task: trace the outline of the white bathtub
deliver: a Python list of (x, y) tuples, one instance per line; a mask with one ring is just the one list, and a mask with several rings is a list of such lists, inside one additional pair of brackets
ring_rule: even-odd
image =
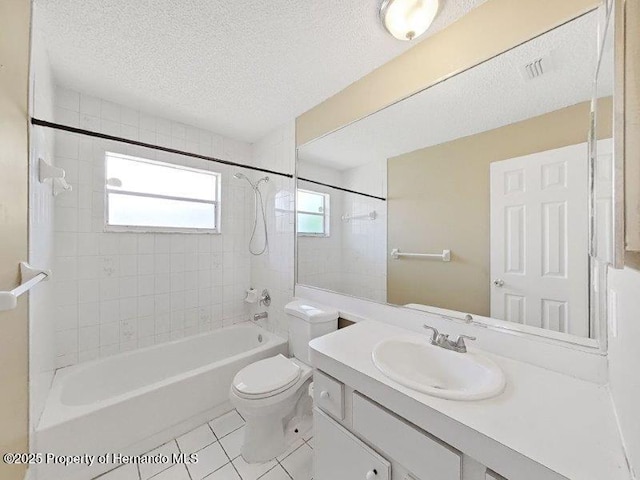
[[(252, 324), (242, 324), (156, 346), (146, 348), (67, 368), (57, 372), (36, 433), (35, 451), (65, 455), (95, 454), (99, 455), (116, 452), (132, 455), (143, 453), (231, 409), (228, 399), (228, 393), (233, 377), (243, 367), (258, 360), (281, 353), (287, 354), (287, 341)], [(95, 465), (91, 468), (48, 466), (38, 467), (37, 480), (59, 480), (88, 479), (114, 467), (107, 465)]]

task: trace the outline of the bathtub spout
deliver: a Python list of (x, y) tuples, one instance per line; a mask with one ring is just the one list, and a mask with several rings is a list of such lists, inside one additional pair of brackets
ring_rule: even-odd
[(256, 322), (263, 319), (267, 319), (268, 318), (268, 314), (266, 311), (264, 312), (257, 313), (253, 315), (253, 321)]

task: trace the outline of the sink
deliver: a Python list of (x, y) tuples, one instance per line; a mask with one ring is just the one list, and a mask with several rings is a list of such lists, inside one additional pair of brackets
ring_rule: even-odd
[(462, 353), (454, 352), (431, 344), (425, 339), (408, 336), (391, 338), (381, 342), (374, 347), (372, 354), (374, 364), (385, 376), (408, 388), (437, 397), (455, 400), (478, 400), (490, 398), (499, 395), (504, 390), (506, 382), (504, 374), (495, 362), (484, 356), (472, 352)]

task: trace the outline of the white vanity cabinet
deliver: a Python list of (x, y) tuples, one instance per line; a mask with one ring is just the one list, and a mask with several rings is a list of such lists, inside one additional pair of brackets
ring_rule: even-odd
[(411, 424), (353, 389), (321, 371), (316, 370), (314, 374), (314, 480), (505, 480), (435, 437)]
[(391, 480), (391, 467), (390, 463), (320, 410), (316, 408), (314, 412), (314, 479), (319, 480)]

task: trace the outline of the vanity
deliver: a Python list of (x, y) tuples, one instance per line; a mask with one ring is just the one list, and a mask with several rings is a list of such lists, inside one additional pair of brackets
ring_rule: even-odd
[(376, 321), (364, 321), (312, 341), (310, 345), (314, 374), (314, 445), (315, 463), (314, 480), (376, 480), (548, 480), (628, 480), (628, 473), (612, 407), (606, 387), (551, 371), (526, 363), (482, 352), (500, 367), (507, 379), (504, 391), (493, 398), (471, 401), (444, 399), (416, 391), (390, 379), (377, 368), (372, 359), (372, 352), (378, 344), (393, 338), (411, 335), (428, 343), (428, 336)]
[[(624, 1), (595, 1), (560, 18), (549, 18), (547, 28), (530, 30), (519, 15), (509, 18), (522, 32), (516, 40), (500, 27), (507, 12), (499, 2), (486, 2), (496, 10), (476, 9), (476, 15), (449, 28), (445, 41), (423, 41), (429, 47), (402, 63), (387, 67), (417, 89), (394, 96), (392, 77), (371, 73), (370, 91), (356, 84), (343, 92), (344, 105), (332, 97), (319, 110), (350, 119), (319, 132), (314, 128), (297, 143), (296, 252), (296, 296), (335, 308), (354, 325), (310, 342), (315, 388), (315, 480), (562, 480), (629, 480), (630, 472), (621, 432), (638, 428), (628, 420), (618, 421), (609, 389), (608, 343), (618, 335), (616, 294), (607, 286), (607, 272), (623, 267), (624, 241), (624, 79)], [(453, 67), (414, 84), (408, 61), (427, 69), (440, 53)], [(478, 337), (464, 354), (463, 343), (423, 330), (423, 324), (444, 332)], [(453, 66), (458, 54), (483, 49), (483, 60)], [(468, 32), (476, 27), (492, 34), (478, 39), (471, 49)], [(504, 35), (502, 47), (480, 46), (486, 38)], [(309, 127), (317, 118), (312, 112), (296, 125)], [(430, 340), (451, 351), (426, 346)], [(485, 358), (484, 367), (468, 359)]]

